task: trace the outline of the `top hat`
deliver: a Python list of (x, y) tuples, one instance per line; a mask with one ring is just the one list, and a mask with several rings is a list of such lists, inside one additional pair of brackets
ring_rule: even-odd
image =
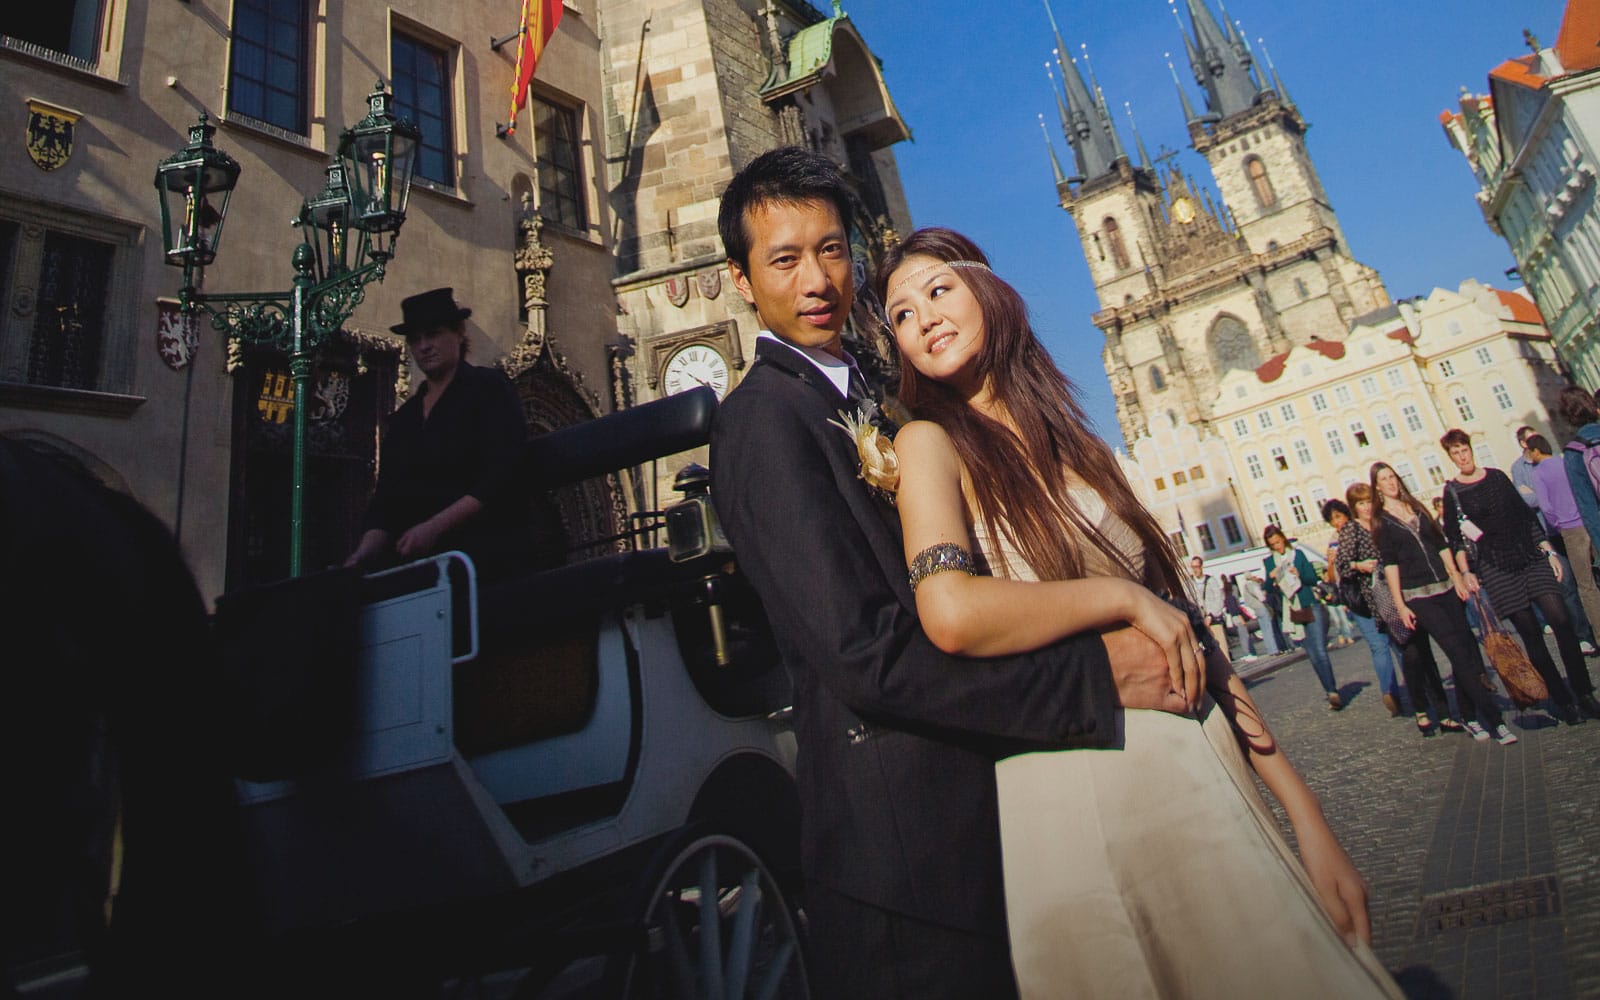
[(403, 322), (390, 328), (393, 332), (408, 337), (420, 335), (430, 330), (443, 326), (452, 326), (471, 315), (472, 309), (458, 307), (453, 298), (453, 287), (442, 287), (405, 298), (402, 302)]

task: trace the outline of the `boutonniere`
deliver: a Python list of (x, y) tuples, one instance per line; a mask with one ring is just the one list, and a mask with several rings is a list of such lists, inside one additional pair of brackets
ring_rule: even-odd
[(873, 413), (864, 408), (852, 415), (839, 410), (841, 420), (828, 422), (846, 433), (855, 443), (861, 464), (858, 478), (862, 479), (873, 493), (890, 504), (894, 504), (899, 482), (899, 464), (891, 438), (873, 423)]

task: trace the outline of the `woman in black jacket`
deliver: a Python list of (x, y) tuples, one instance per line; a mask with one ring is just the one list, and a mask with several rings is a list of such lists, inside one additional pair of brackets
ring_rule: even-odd
[(1464, 601), (1469, 592), (1445, 540), (1426, 509), (1411, 494), (1392, 467), (1380, 461), (1371, 466), (1370, 485), (1383, 507), (1373, 530), (1388, 589), (1403, 624), (1415, 632), (1406, 646), (1432, 639), (1440, 645), (1451, 665), (1458, 706), (1475, 740), (1484, 741), (1493, 737), (1503, 744), (1519, 742), (1505, 725), (1489, 685), (1482, 654), (1467, 622)]
[[(1532, 510), (1523, 502), (1511, 480), (1501, 470), (1477, 467), (1470, 437), (1460, 429), (1450, 429), (1439, 441), (1460, 472), (1445, 487), (1443, 525), (1461, 573), (1470, 591), (1483, 590), (1495, 615), (1510, 621), (1522, 639), (1530, 660), (1547, 684), (1555, 715), (1571, 726), (1582, 721), (1573, 697), (1576, 692), (1588, 710), (1599, 713), (1578, 637), (1573, 631), (1562, 593), (1560, 559)], [(1550, 625), (1572, 686), (1571, 692), (1552, 660), (1534, 606)]]

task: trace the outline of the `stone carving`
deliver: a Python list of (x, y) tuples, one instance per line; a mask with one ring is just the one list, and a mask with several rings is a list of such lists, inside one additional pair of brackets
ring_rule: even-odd
[(669, 302), (676, 307), (682, 308), (686, 305), (690, 292), (690, 286), (688, 281), (681, 277), (671, 277), (664, 282), (664, 291)]
[(554, 253), (541, 242), (543, 220), (532, 208), (531, 193), (522, 194), (522, 205), (518, 224), (518, 242), (514, 254), (514, 265), (521, 284), (523, 306), (527, 315), (525, 331), (520, 341), (500, 362), (500, 366), (513, 378), (533, 365), (544, 352), (547, 338), (547, 301), (546, 297), (548, 274), (553, 265)]
[(696, 277), (696, 283), (701, 296), (708, 300), (715, 300), (721, 292), (721, 269), (712, 269), (700, 272)]

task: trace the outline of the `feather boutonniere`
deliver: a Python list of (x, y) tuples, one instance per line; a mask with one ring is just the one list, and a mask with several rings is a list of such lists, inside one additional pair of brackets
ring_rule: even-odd
[(858, 475), (877, 496), (893, 505), (900, 478), (898, 459), (891, 438), (873, 423), (872, 415), (865, 408), (853, 415), (840, 411), (841, 420), (830, 420), (829, 423), (845, 432), (855, 443), (861, 464)]

